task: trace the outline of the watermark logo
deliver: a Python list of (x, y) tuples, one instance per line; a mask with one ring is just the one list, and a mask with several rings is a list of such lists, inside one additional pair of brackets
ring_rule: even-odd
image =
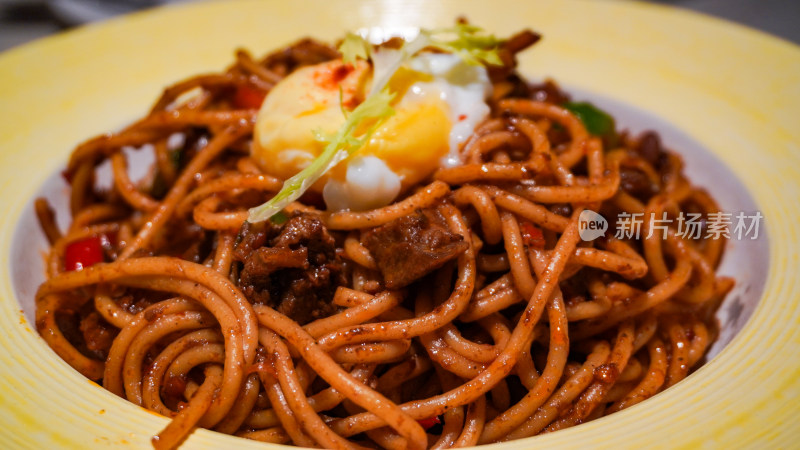
[(584, 241), (592, 241), (605, 234), (609, 226), (607, 220), (601, 215), (593, 211), (586, 209), (581, 212), (578, 219), (579, 229), (579, 236)]
[(752, 213), (739, 212), (735, 214), (723, 212), (711, 212), (704, 217), (701, 213), (685, 213), (681, 211), (675, 219), (670, 219), (664, 211), (659, 218), (655, 213), (632, 213), (623, 212), (617, 217), (615, 239), (649, 239), (655, 236), (666, 240), (670, 225), (674, 226), (674, 232), (677, 237), (688, 239), (735, 239), (740, 240), (749, 239), (754, 240), (758, 238), (760, 229), (760, 223), (764, 217), (760, 211)]
[[(738, 212), (740, 213), (713, 212), (704, 216), (699, 213), (688, 213), (680, 212), (676, 218), (669, 218), (666, 212), (661, 212), (660, 217), (655, 213), (633, 213), (623, 212), (616, 216), (614, 238), (624, 240), (633, 240), (657, 238), (666, 239), (669, 233), (673, 233), (677, 237), (685, 239), (730, 239), (734, 238), (738, 240), (748, 239), (755, 240), (759, 235), (761, 221), (764, 217), (761, 212), (757, 211), (752, 213)], [(609, 222), (601, 215), (588, 209), (582, 211), (578, 220), (580, 238), (584, 241), (592, 241), (605, 234), (609, 227)]]

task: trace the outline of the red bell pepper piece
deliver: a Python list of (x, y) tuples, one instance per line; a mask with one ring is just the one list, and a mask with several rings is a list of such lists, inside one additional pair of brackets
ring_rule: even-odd
[(418, 422), (423, 428), (423, 429), (427, 430), (436, 425), (441, 423), (441, 421), (438, 416), (434, 416), (429, 418), (418, 420)]
[(259, 109), (266, 96), (266, 93), (256, 88), (246, 84), (244, 84), (237, 87), (233, 100), (234, 106), (238, 109)]
[(93, 236), (82, 240), (72, 242), (66, 246), (64, 255), (65, 269), (68, 271), (80, 270), (98, 263), (102, 262), (104, 258), (101, 238), (97, 236)]
[(526, 246), (543, 249), (545, 245), (545, 241), (542, 230), (529, 222), (522, 222), (520, 225), (520, 230), (522, 235), (523, 241)]

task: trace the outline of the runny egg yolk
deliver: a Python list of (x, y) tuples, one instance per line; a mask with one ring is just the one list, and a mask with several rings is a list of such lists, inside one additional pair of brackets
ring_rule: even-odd
[[(458, 147), (470, 135), (476, 124), (488, 114), (489, 109), (484, 100), (490, 85), (484, 68), (459, 64), (460, 60), (454, 55), (430, 54), (417, 57), (393, 77), (390, 86), (397, 94), (394, 104), (395, 114), (373, 133), (369, 141), (351, 157), (339, 164), (319, 180), (311, 189), (322, 193), (328, 208), (332, 210), (363, 210), (388, 205), (404, 190), (426, 179), (440, 166), (458, 164)], [(313, 130), (333, 135), (346, 120), (341, 108), (351, 109), (361, 102), (371, 83), (371, 66), (363, 61), (345, 65), (340, 59), (296, 70), (272, 89), (260, 109), (254, 131), (253, 156), (267, 173), (286, 180), (304, 168), (323, 151), (326, 144), (315, 139)], [(464, 77), (463, 70), (475, 72)]]

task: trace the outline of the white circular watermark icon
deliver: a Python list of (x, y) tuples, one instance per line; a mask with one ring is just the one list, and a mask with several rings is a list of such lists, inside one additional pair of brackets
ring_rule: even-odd
[(591, 210), (586, 209), (580, 213), (578, 221), (580, 238), (584, 241), (592, 241), (605, 234), (609, 226), (607, 220), (601, 215)]

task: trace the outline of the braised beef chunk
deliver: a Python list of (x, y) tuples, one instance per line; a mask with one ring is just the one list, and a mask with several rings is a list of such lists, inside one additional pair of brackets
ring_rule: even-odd
[(239, 276), (240, 288), (252, 303), (269, 305), (301, 324), (330, 315), (337, 309), (331, 302), (336, 288), (344, 283), (341, 261), (337, 255), (334, 239), (320, 221), (308, 215), (297, 215), (288, 220), (284, 225), (279, 226), (267, 221), (256, 224), (246, 223), (240, 233), (240, 239), (235, 248), (234, 257), (244, 264)]
[(413, 214), (402, 217), (365, 233), (363, 242), (374, 258), (383, 276), (387, 288), (396, 289), (406, 286), (455, 258), (466, 250), (468, 245), (461, 236), (448, 230), (443, 219), (434, 210), (421, 210)]

